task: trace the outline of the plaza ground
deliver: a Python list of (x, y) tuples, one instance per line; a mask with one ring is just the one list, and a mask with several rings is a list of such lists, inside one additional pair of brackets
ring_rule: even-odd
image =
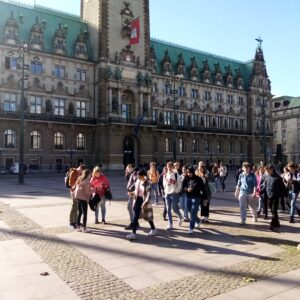
[(137, 242), (127, 242), (124, 226), (128, 224), (126, 205), (125, 181), (123, 176), (115, 172), (107, 174), (111, 183), (114, 200), (107, 204), (107, 225), (94, 224), (93, 212), (89, 210), (88, 223), (93, 232), (86, 234), (67, 229), (68, 219), (71, 203), (68, 190), (64, 186), (62, 174), (42, 174), (26, 175), (24, 185), (17, 185), (17, 177), (4, 175), (0, 177), (0, 280), (0, 299), (172, 299), (287, 299), (298, 296), (300, 291), (300, 252), (296, 249), (300, 241), (300, 224), (298, 216), (296, 224), (288, 224), (289, 217), (287, 212), (280, 213), (281, 228), (276, 232), (271, 232), (268, 228), (268, 221), (261, 219), (255, 224), (249, 214), (246, 226), (239, 226), (239, 212), (237, 200), (233, 197), (234, 179), (231, 174), (227, 180), (227, 192), (218, 192), (212, 200), (211, 224), (202, 224), (192, 237), (188, 235), (188, 222), (179, 228), (174, 215), (175, 230), (169, 231), (165, 230), (167, 224), (162, 217), (163, 205), (155, 206), (155, 223), (159, 234), (155, 237), (147, 237), (148, 224), (142, 220)]

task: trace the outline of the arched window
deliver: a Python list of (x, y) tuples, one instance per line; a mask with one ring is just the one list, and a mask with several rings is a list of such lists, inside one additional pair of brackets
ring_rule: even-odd
[(172, 152), (172, 144), (169, 138), (166, 138), (165, 141), (165, 152)]
[(184, 139), (180, 138), (178, 141), (178, 147), (179, 153), (183, 153), (186, 152), (186, 144)]
[(40, 139), (40, 133), (37, 131), (33, 131), (30, 133), (31, 141), (31, 149), (40, 149), (40, 145), (41, 145), (40, 141), (41, 137)]
[(85, 150), (86, 146), (86, 136), (84, 134), (80, 133), (78, 135), (77, 133), (76, 142), (76, 146), (77, 150)]
[(199, 144), (198, 140), (194, 139), (192, 142), (192, 152), (194, 153), (198, 153), (199, 151)]
[(4, 144), (5, 148), (15, 148), (16, 146), (16, 135), (15, 131), (11, 129), (7, 129), (6, 131), (5, 129), (4, 136), (4, 140), (5, 138)]
[(54, 135), (54, 148), (57, 149), (62, 149), (64, 148), (65, 140), (64, 134), (63, 134), (60, 132), (56, 132)]

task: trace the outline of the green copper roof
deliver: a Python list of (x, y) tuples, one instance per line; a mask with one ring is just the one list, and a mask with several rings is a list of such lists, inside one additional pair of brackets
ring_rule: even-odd
[(300, 97), (296, 97), (291, 99), (290, 100), (289, 108), (293, 108), (300, 107)]
[[(63, 27), (67, 27), (66, 44), (67, 56), (74, 56), (76, 37), (82, 32), (88, 31), (88, 26), (80, 20), (80, 17), (40, 6), (31, 6), (11, 1), (0, 1), (0, 41), (2, 40), (4, 27), (7, 20), (13, 15), (19, 26), (20, 40), (26, 42), (30, 39), (30, 31), (32, 27), (36, 22), (37, 18), (40, 25), (45, 20), (44, 39), (45, 52), (51, 53), (53, 48), (52, 42), (55, 31), (59, 28), (59, 23)], [(89, 57), (91, 57), (91, 49), (88, 41), (88, 44)]]
[(203, 61), (207, 61), (209, 65), (211, 73), (212, 75), (215, 71), (215, 64), (219, 63), (223, 76), (227, 73), (225, 67), (230, 66), (232, 73), (235, 79), (237, 69), (240, 69), (244, 79), (244, 88), (247, 89), (250, 75), (252, 71), (252, 67), (253, 65), (252, 61), (247, 62), (243, 62), (204, 52), (188, 48), (170, 43), (151, 38), (151, 46), (154, 48), (156, 56), (158, 69), (158, 73), (162, 73), (162, 62), (167, 49), (173, 66), (173, 67), (177, 65), (179, 55), (182, 54), (185, 64), (187, 71), (191, 64), (191, 58), (195, 57), (198, 67), (199, 71), (201, 71), (203, 67)]

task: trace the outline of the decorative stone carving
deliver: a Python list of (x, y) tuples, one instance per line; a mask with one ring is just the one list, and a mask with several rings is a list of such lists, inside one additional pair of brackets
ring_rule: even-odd
[(153, 71), (157, 71), (157, 60), (155, 50), (153, 47), (151, 47), (150, 52), (150, 67), (151, 67)]
[(86, 31), (84, 32), (81, 31), (79, 35), (77, 36), (75, 44), (75, 57), (77, 58), (84, 59), (88, 59), (87, 39), (87, 33)]
[(238, 89), (243, 90), (244, 83), (243, 74), (242, 75), (241, 71), (239, 67), (236, 71), (237, 75), (236, 80), (236, 85)]
[(229, 65), (225, 67), (226, 72), (225, 79), (226, 85), (228, 88), (232, 88), (233, 86), (233, 76), (230, 65)]
[(120, 61), (123, 61), (129, 63), (134, 63), (136, 62), (136, 58), (134, 54), (134, 52), (135, 51), (131, 50), (131, 46), (129, 45), (128, 44), (125, 48), (124, 47), (120, 53)]
[(115, 74), (114, 75), (116, 80), (121, 80), (122, 78), (122, 70), (121, 72), (120, 68), (117, 67), (115, 70)]
[(39, 24), (38, 19), (36, 16), (36, 22), (32, 27), (30, 32), (29, 47), (34, 50), (44, 51), (44, 29), (42, 24)]
[(106, 79), (107, 80), (111, 79), (113, 74), (110, 66), (109, 65), (106, 69), (105, 77)]
[(223, 76), (221, 70), (220, 65), (221, 64), (217, 63), (213, 66), (215, 66), (215, 79), (214, 81), (216, 85), (218, 85), (222, 86), (223, 84)]
[(207, 60), (206, 60), (204, 61), (203, 62), (203, 82), (206, 83), (210, 83), (211, 81), (211, 73), (209, 65)]
[(66, 37), (67, 27), (62, 28), (61, 23), (59, 23), (58, 28), (55, 32), (54, 36), (53, 37), (53, 52), (56, 54), (65, 55), (67, 54), (66, 47)]
[(74, 110), (75, 112), (74, 105), (71, 101), (68, 106), (68, 113), (70, 116), (74, 115)]
[(52, 104), (50, 100), (48, 98), (46, 101), (46, 113), (52, 113), (52, 108), (53, 110), (52, 105)]
[(190, 79), (193, 80), (197, 80), (199, 75), (198, 67), (195, 57), (192, 57), (191, 60), (190, 75)]
[(144, 80), (143, 77), (142, 73), (139, 71), (137, 74), (137, 82), (140, 87), (142, 85)]
[(171, 62), (170, 57), (168, 51), (169, 50), (166, 50), (164, 56), (162, 63), (163, 65), (163, 74), (166, 75), (170, 75), (172, 66), (171, 67)]
[(11, 12), (11, 16), (10, 17), (6, 22), (4, 28), (3, 38), (3, 42), (4, 44), (13, 45), (18, 45), (19, 43), (19, 26), (13, 15), (13, 12)]
[(185, 64), (184, 62), (182, 53), (180, 53), (178, 57), (177, 68), (177, 74), (184, 76), (185, 74)]
[(144, 77), (144, 80), (145, 84), (148, 88), (151, 87), (152, 83), (152, 79), (151, 74), (150, 76), (147, 72)]
[(130, 38), (131, 34), (131, 27), (130, 25), (132, 21), (134, 18), (134, 16), (130, 8), (129, 9), (130, 3), (125, 1), (123, 2), (125, 7), (125, 8), (121, 10), (122, 26), (121, 33), (122, 37), (125, 37)]

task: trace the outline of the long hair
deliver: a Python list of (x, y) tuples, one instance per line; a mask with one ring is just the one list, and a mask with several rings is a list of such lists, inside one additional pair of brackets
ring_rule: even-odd
[(89, 171), (91, 170), (85, 169), (79, 177), (76, 182), (76, 184), (78, 184), (83, 181), (87, 179), (91, 172)]

